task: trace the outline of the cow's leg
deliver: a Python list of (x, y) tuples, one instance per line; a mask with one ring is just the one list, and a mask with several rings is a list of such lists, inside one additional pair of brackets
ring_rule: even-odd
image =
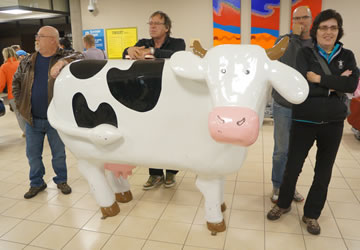
[(121, 176), (117, 179), (112, 172), (108, 170), (104, 170), (109, 183), (112, 189), (115, 193), (115, 197), (117, 202), (126, 203), (132, 200), (133, 198), (132, 194), (130, 190), (130, 185), (127, 179), (126, 179)]
[(108, 217), (117, 215), (120, 211), (119, 207), (115, 200), (114, 194), (105, 177), (104, 171), (103, 164), (95, 164), (85, 160), (79, 160), (78, 165), (79, 169), (82, 174), (87, 180), (89, 184), (90, 188), (93, 193), (98, 204), (100, 205), (103, 216), (102, 219)]
[(196, 180), (196, 185), (199, 189), (203, 195), (205, 199), (205, 218), (207, 221), (207, 228), (211, 231), (212, 235), (216, 235), (217, 232), (221, 232), (225, 231), (226, 227), (224, 219), (223, 220), (222, 209), (226, 208), (224, 201), (224, 180), (222, 177), (218, 178), (207, 178), (198, 176)]

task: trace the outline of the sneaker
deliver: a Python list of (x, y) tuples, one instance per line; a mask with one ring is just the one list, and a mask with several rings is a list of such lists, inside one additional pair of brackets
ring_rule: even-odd
[(166, 176), (165, 182), (164, 186), (167, 188), (173, 187), (176, 183), (175, 176), (175, 174), (171, 173), (167, 173)]
[(287, 207), (289, 208), (283, 209), (285, 208), (281, 208), (277, 205), (273, 205), (275, 206), (267, 213), (267, 218), (270, 220), (275, 220), (279, 219), (282, 215), (283, 214), (287, 213), (291, 210), (291, 206)]
[(293, 200), (296, 202), (300, 202), (304, 201), (304, 198), (296, 189), (293, 197)]
[(307, 226), (307, 231), (311, 234), (315, 235), (319, 235), (321, 230), (320, 226), (317, 220), (315, 219), (309, 218), (304, 216), (303, 215), (302, 220)]
[(38, 187), (30, 187), (29, 191), (24, 194), (24, 198), (27, 199), (29, 199), (35, 196), (40, 192), (47, 188), (47, 184), (45, 182), (42, 186)]
[(273, 204), (277, 203), (279, 196), (279, 188), (273, 188), (272, 195), (270, 198), (272, 203), (275, 203)]
[(70, 186), (65, 182), (57, 184), (57, 188), (60, 189), (63, 194), (70, 194), (72, 191)]
[(147, 181), (143, 186), (144, 191), (145, 190), (149, 190), (154, 188), (160, 185), (164, 182), (164, 176), (160, 176), (150, 175)]

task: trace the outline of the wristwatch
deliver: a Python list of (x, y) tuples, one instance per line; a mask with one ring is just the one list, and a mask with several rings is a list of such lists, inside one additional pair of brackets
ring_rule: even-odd
[(153, 55), (154, 55), (155, 51), (154, 47), (150, 47), (150, 54)]

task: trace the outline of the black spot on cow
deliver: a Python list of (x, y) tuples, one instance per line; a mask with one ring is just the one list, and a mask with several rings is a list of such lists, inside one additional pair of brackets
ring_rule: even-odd
[(83, 61), (78, 61), (71, 64), (70, 67), (70, 71), (74, 77), (78, 78), (79, 79), (88, 79), (92, 77), (100, 71), (106, 65), (107, 61), (108, 60), (81, 60)]
[(108, 124), (117, 127), (117, 118), (115, 112), (111, 106), (107, 103), (101, 103), (95, 112), (91, 111), (88, 106), (87, 102), (84, 96), (80, 93), (76, 93), (73, 98), (72, 103), (73, 109), (73, 113), (78, 127), (89, 128), (93, 128), (101, 124)]
[(160, 96), (162, 81), (162, 74), (164, 63), (164, 59), (157, 59), (155, 60), (143, 60), (135, 61), (128, 70), (121, 70), (117, 68), (111, 68), (107, 74), (107, 81), (110, 92), (115, 99), (130, 109), (140, 112), (144, 112), (152, 110), (156, 105)]

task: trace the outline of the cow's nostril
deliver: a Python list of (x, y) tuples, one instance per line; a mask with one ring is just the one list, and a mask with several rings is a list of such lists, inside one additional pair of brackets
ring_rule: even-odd
[(239, 121), (237, 121), (237, 125), (240, 126), (244, 124), (246, 120), (244, 117), (243, 119), (242, 119)]
[(223, 119), (218, 115), (217, 114), (217, 118), (222, 122), (220, 123), (225, 123), (225, 120)]

